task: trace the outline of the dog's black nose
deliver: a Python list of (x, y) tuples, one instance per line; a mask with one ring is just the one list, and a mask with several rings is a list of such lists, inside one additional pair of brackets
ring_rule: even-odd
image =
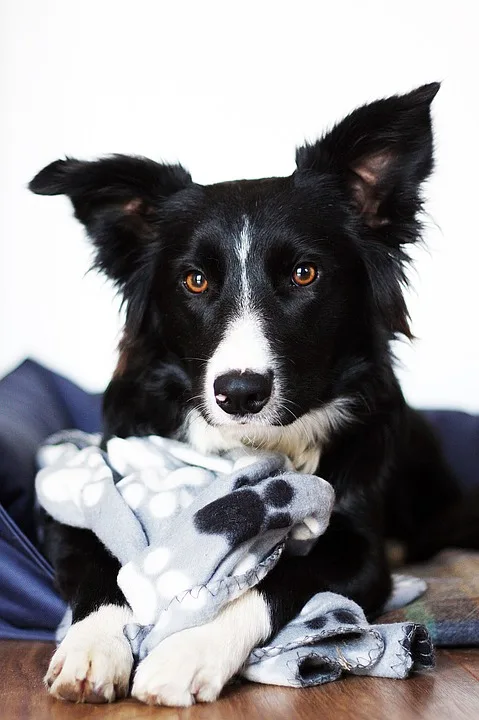
[(220, 376), (214, 381), (214, 392), (216, 401), (219, 407), (228, 414), (243, 415), (259, 412), (266, 404), (271, 396), (272, 388), (272, 371), (264, 375), (252, 372), (243, 372), (233, 371)]

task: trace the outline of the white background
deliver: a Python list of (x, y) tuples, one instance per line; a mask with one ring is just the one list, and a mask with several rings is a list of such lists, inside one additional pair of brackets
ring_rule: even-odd
[(479, 410), (479, 344), (477, 338), (479, 299), (479, 252), (477, 210), (479, 204), (478, 95), (478, 26), (475, 3), (468, 1), (358, 2), (232, 2), (137, 0), (0, 0), (0, 375), (29, 354), (92, 389), (103, 389), (114, 366), (119, 324), (112, 288), (92, 273), (86, 275), (90, 255), (80, 226), (73, 221), (68, 201), (63, 198), (40, 198), (28, 193), (24, 186), (39, 168), (65, 154), (89, 158), (112, 152), (136, 153), (185, 164), (199, 183), (291, 173), (296, 143), (314, 137), (358, 104), (438, 79), (444, 84), (434, 104), (438, 162), (436, 175), (428, 187), (428, 218), (426, 236), (429, 252), (419, 251), (409, 302), (417, 343), (399, 346), (400, 374), (407, 397), (416, 405)]

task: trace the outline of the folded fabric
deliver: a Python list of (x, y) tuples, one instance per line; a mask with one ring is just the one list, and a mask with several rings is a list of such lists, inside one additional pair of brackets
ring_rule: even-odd
[(268, 646), (257, 648), (251, 653), (243, 673), (247, 679), (258, 682), (299, 687), (321, 684), (338, 679), (344, 673), (403, 679), (413, 671), (431, 669), (434, 665), (434, 651), (425, 626), (413, 623), (370, 625), (360, 607), (349, 599), (333, 593), (323, 592), (316, 595), (307, 603), (299, 615), (282, 629)]
[[(124, 630), (140, 660), (168, 635), (212, 620), (224, 605), (256, 585), (278, 561), (283, 551), (305, 554), (327, 527), (334, 500), (333, 488), (323, 479), (291, 472), (288, 460), (282, 455), (262, 453), (248, 449), (220, 457), (201, 455), (182, 443), (157, 437), (110, 439), (105, 452), (98, 447), (99, 437), (76, 432), (55, 435), (38, 453), (42, 469), (35, 480), (39, 502), (53, 517), (67, 524), (91, 529), (122, 564), (117, 581), (132, 609), (135, 621)], [(349, 600), (330, 593), (320, 593), (308, 603), (302, 614), (283, 629), (268, 648), (255, 649), (244, 672), (257, 681), (302, 685), (335, 679), (343, 671), (403, 678), (414, 668), (432, 666), (432, 648), (426, 631), (413, 623), (385, 626), (380, 630), (369, 626), (360, 608)], [(320, 658), (322, 670), (304, 672), (305, 665), (319, 667), (315, 659)], [(415, 592), (425, 590), (419, 580)]]

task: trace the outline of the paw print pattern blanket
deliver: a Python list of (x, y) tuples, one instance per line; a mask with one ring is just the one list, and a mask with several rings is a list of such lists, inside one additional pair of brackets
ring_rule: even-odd
[[(105, 452), (99, 446), (99, 437), (72, 431), (53, 436), (40, 450), (36, 488), (38, 501), (51, 516), (63, 523), (92, 530), (122, 565), (117, 581), (133, 612), (134, 622), (124, 628), (136, 657), (141, 660), (161, 641), (175, 632), (211, 621), (226, 604), (253, 587), (276, 565), (283, 552), (305, 555), (327, 527), (334, 502), (334, 490), (323, 478), (295, 473), (284, 456), (244, 449), (220, 457), (203, 455), (180, 442), (159, 437), (110, 439)], [(319, 593), (264, 647), (254, 649), (242, 673), (253, 681), (301, 687), (335, 680), (345, 672), (403, 678), (413, 670), (433, 666), (433, 649), (425, 627), (412, 623), (369, 625), (360, 607), (348, 599), (332, 593)], [(425, 590), (422, 580), (399, 578), (391, 607), (412, 600)]]

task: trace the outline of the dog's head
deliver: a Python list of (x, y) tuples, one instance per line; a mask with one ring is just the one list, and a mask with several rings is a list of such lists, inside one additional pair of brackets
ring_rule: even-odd
[(287, 177), (199, 186), (180, 165), (165, 165), (138, 157), (115, 156), (89, 163), (67, 158), (50, 164), (33, 179), (29, 187), (38, 194), (68, 194), (78, 219), (85, 225), (96, 250), (96, 265), (115, 282), (126, 302), (127, 318), (119, 367), (109, 392), (111, 415), (135, 417), (133, 430), (138, 432), (143, 426), (165, 432), (167, 424), (178, 424), (189, 408), (211, 426), (233, 428), (286, 425), (352, 394), (361, 374), (380, 364), (389, 340), (397, 334), (409, 335), (408, 316), (402, 293), (407, 244), (419, 238), (420, 186), (433, 168), (430, 105), (440, 86), (432, 83), (403, 96), (396, 96), (359, 108), (315, 143), (297, 150), (297, 170)]

